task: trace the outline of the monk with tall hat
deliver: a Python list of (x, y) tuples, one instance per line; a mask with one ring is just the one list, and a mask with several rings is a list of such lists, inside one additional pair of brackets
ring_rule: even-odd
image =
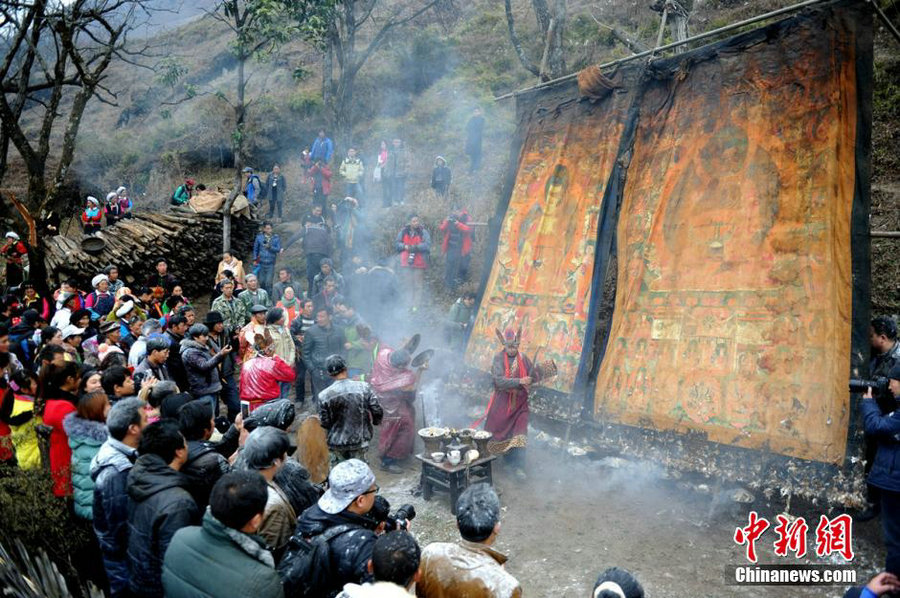
[(516, 477), (523, 480), (527, 477), (524, 471), (524, 453), (527, 442), (528, 419), (529, 415), (528, 394), (530, 387), (540, 380), (540, 374), (531, 361), (519, 351), (521, 328), (517, 331), (508, 328), (505, 333), (495, 330), (503, 349), (494, 356), (491, 371), (494, 390), (484, 417), (484, 429), (493, 435), (488, 447), (491, 454), (505, 454), (508, 463), (513, 466)]

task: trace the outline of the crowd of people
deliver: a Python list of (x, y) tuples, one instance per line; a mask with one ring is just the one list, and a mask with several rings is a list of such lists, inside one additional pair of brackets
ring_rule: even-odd
[[(415, 343), (409, 337), (392, 347), (383, 339), (400, 304), (415, 312), (423, 305), (424, 273), (430, 265), (432, 234), (415, 213), (399, 229), (393, 247), (396, 269), (373, 259), (365, 211), (367, 168), (353, 147), (335, 168), (345, 185), (343, 201), (330, 202), (335, 146), (322, 130), (303, 156), (303, 178), (313, 200), (298, 232), (283, 243), (270, 220), (262, 223), (248, 265), (230, 251), (223, 254), (212, 283), (210, 308), (201, 319), (165, 259), (158, 259), (141, 283), (125, 285), (115, 264), (99, 268), (88, 287), (71, 278), (43, 297), (28, 279), (27, 248), (15, 231), (7, 233), (0, 253), (6, 264), (5, 294), (0, 301), (0, 473), (49, 469), (53, 494), (71, 506), (71, 516), (93, 528), (105, 587), (111, 596), (333, 596), (521, 597), (520, 583), (504, 567), (507, 557), (495, 548), (501, 517), (500, 499), (490, 486), (476, 483), (463, 492), (456, 505), (459, 541), (420, 546), (410, 531), (414, 511), (406, 506), (392, 514), (368, 462), (377, 455), (378, 469), (396, 475), (413, 453), (416, 427), (415, 398), (427, 361), (414, 364)], [(491, 366), (495, 391), (484, 419), (519, 477), (528, 422), (528, 392), (542, 374), (519, 350), (520, 333), (496, 331), (502, 347)], [(898, 425), (869, 392), (861, 403), (874, 463), (869, 478), (873, 511), (882, 506), (889, 571), (847, 595), (877, 596), (900, 588), (892, 573), (900, 556), (900, 489), (890, 473)], [(467, 281), (473, 229), (466, 209), (456, 209), (437, 227), (445, 260), (444, 284), (453, 291)], [(382, 185), (384, 206), (403, 205), (410, 157), (400, 138), (382, 144), (370, 177)], [(297, 411), (317, 419), (324, 433), (330, 471), (325, 484), (315, 484), (294, 453), (304, 439), (289, 435)], [(873, 371), (886, 376), (892, 398), (900, 395), (900, 345), (892, 319), (872, 321)], [(256, 207), (268, 198), (268, 219), (281, 220), (288, 183), (276, 164), (263, 180), (252, 168), (244, 169), (244, 195)], [(101, 202), (90, 196), (81, 218), (87, 235), (129, 216), (133, 205), (122, 186)], [(474, 319), (475, 293), (462, 292), (442, 324), (447, 349), (461, 353)], [(638, 598), (645, 595), (640, 583), (624, 569), (605, 570), (594, 584), (593, 598)], [(480, 169), (483, 117), (477, 110), (467, 126), (470, 173)], [(453, 178), (446, 159), (436, 157), (430, 187), (446, 198)], [(307, 270), (300, 277), (278, 260), (294, 243), (300, 243)], [(198, 185), (189, 178), (171, 196), (174, 205), (187, 204)], [(375, 454), (369, 454), (377, 426), (380, 430)]]

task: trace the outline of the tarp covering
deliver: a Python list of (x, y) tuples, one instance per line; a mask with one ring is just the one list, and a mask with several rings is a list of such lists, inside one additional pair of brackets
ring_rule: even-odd
[[(209, 189), (195, 192), (189, 201), (189, 205), (196, 213), (207, 213), (216, 212), (222, 209), (227, 198), (225, 194), (217, 190)], [(238, 214), (245, 210), (244, 215), (249, 216), (249, 203), (247, 199), (243, 194), (239, 194), (232, 205), (231, 212), (233, 215)]]
[(618, 90), (597, 103), (572, 102), (552, 112), (537, 111), (530, 119), (515, 182), (502, 228), (496, 255), (467, 351), (468, 364), (490, 371), (492, 357), (500, 349), (494, 330), (514, 326), (523, 328), (523, 345), (539, 351), (539, 360), (555, 359), (560, 374), (549, 382), (556, 391), (571, 392), (580, 361), (588, 317), (599, 215), (606, 183), (612, 170), (631, 97), (626, 90)]
[[(826, 463), (840, 463), (846, 456), (852, 408), (845, 383), (852, 366), (861, 363), (868, 310), (867, 285), (854, 277), (868, 272), (868, 253), (851, 246), (851, 236), (860, 239), (867, 215), (872, 46), (870, 9), (861, 2), (838, 2), (811, 9), (784, 21), (676, 57), (630, 68), (641, 72), (630, 92), (619, 89), (595, 104), (586, 99), (552, 108), (547, 103), (559, 100), (544, 90), (529, 100), (517, 174), (499, 236), (498, 248), (469, 347), (469, 362), (487, 370), (495, 326), (524, 324), (524, 351), (542, 347), (561, 364), (553, 389), (568, 392), (594, 376), (593, 415), (598, 421), (662, 431), (689, 432), (713, 442)], [(605, 279), (615, 281), (615, 298), (611, 325), (602, 329), (600, 296)], [(569, 176), (558, 208), (544, 208), (560, 176), (559, 164)], [(549, 241), (540, 228), (553, 213), (556, 238)], [(616, 276), (606, 279), (605, 262), (610, 252), (616, 256)], [(591, 352), (595, 326), (599, 350)]]

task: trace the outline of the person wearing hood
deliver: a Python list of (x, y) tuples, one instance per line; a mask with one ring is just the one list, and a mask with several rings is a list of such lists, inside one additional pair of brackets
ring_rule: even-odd
[(192, 197), (195, 184), (195, 180), (190, 178), (185, 180), (184, 184), (177, 187), (171, 199), (171, 204), (175, 206), (180, 206), (188, 203)]
[(451, 182), (452, 174), (450, 169), (446, 164), (445, 158), (441, 156), (437, 156), (435, 160), (431, 181), (431, 188), (441, 197), (445, 199), (447, 198)]
[(404, 349), (395, 350), (388, 347), (380, 348), (374, 364), (370, 382), (381, 402), (384, 414), (378, 448), (381, 459), (381, 469), (395, 474), (402, 473), (397, 463), (412, 456), (415, 437), (415, 407), (416, 389), (420, 378), (428, 364), (424, 364), (415, 371), (409, 368), (412, 356)]
[(363, 162), (358, 156), (356, 148), (350, 148), (340, 166), (339, 171), (340, 176), (345, 180), (345, 195), (360, 201), (364, 199), (362, 184), (365, 174), (365, 168)]
[(24, 281), (24, 264), (28, 254), (26, 245), (20, 240), (20, 236), (13, 231), (8, 231), (5, 236), (5, 240), (3, 245), (0, 249), (0, 253), (5, 261), (6, 267), (5, 274), (7, 286), (12, 287), (18, 285)]
[(379, 536), (374, 544), (370, 566), (375, 581), (370, 584), (347, 584), (337, 598), (403, 598), (412, 595), (412, 588), (420, 578), (419, 571), (421, 552), (419, 545), (411, 534), (403, 530), (395, 530)]
[(83, 225), (85, 235), (91, 235), (95, 234), (101, 230), (103, 214), (100, 208), (100, 204), (98, 199), (92, 196), (88, 196), (86, 200), (86, 206), (82, 213), (81, 218)]
[(136, 398), (128, 398), (121, 400), (111, 407), (106, 419), (108, 437), (91, 462), (90, 474), (94, 484), (94, 496), (92, 506), (93, 529), (99, 543), (112, 598), (125, 597), (128, 586), (127, 535), (128, 497), (126, 490), (128, 476), (138, 455), (137, 450), (143, 430), (147, 424), (145, 409), (146, 403)]
[(297, 532), (305, 538), (310, 539), (338, 526), (346, 526), (346, 530), (331, 539), (328, 543), (332, 568), (328, 596), (336, 596), (347, 583), (359, 584), (373, 580), (368, 566), (373, 554), (373, 548), (377, 537), (375, 532), (378, 522), (367, 516), (375, 504), (375, 496), (379, 489), (374, 474), (367, 464), (357, 459), (350, 459), (335, 466), (328, 475), (328, 489), (317, 502), (302, 513), (297, 524)]
[(129, 592), (131, 596), (142, 598), (157, 598), (163, 595), (162, 578), (162, 566), (164, 555), (175, 533), (180, 529), (201, 522), (201, 513), (188, 490), (190, 484), (189, 479), (180, 473), (188, 454), (187, 444), (175, 421), (164, 419), (147, 426), (143, 431), (138, 450), (139, 455), (128, 477), (127, 492), (131, 502), (128, 518), (128, 532)]
[(111, 311), (115, 302), (114, 294), (109, 289), (109, 280), (107, 275), (103, 274), (99, 274), (92, 279), (92, 286), (94, 290), (85, 297), (85, 307), (95, 313), (101, 318), (105, 318)]
[(101, 391), (93, 391), (79, 398), (75, 412), (67, 415), (63, 420), (63, 426), (67, 436), (72, 455), (71, 462), (71, 471), (75, 514), (83, 519), (91, 520), (93, 516), (94, 482), (91, 476), (91, 465), (92, 461), (108, 438), (106, 418), (110, 405), (107, 395)]
[(235, 471), (225, 475), (213, 486), (209, 506), (199, 527), (192, 526), (181, 529), (173, 537), (163, 563), (163, 585), (166, 598), (193, 598), (197, 596), (252, 596), (256, 598), (282, 598), (284, 594), (273, 556), (258, 533), (268, 500), (268, 486), (263, 476), (254, 471)]
[(218, 395), (222, 388), (218, 367), (228, 354), (232, 352), (232, 346), (226, 345), (212, 355), (208, 345), (209, 337), (209, 329), (204, 324), (194, 324), (188, 331), (188, 337), (181, 340), (181, 357), (185, 370), (189, 391), (196, 400), (204, 400), (210, 404), (213, 413), (218, 412)]

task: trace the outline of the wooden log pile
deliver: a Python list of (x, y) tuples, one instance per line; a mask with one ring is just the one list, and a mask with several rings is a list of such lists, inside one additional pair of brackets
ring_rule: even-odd
[[(131, 219), (124, 219), (112, 226), (103, 228), (101, 235), (106, 244), (102, 253), (95, 255), (89, 254), (82, 249), (81, 240), (60, 236), (43, 238), (45, 266), (51, 279), (57, 283), (70, 278), (75, 278), (82, 282), (82, 289), (88, 289), (90, 280), (106, 266), (112, 264), (118, 267), (121, 279), (131, 288), (143, 285), (149, 275), (155, 271), (154, 261), (161, 257), (167, 260), (170, 272), (178, 278), (187, 297), (198, 297), (209, 293), (212, 289), (217, 266), (221, 258), (222, 238), (222, 213), (197, 213), (187, 210), (174, 209), (164, 213), (136, 211)], [(241, 257), (250, 252), (258, 226), (256, 220), (236, 215), (232, 217), (232, 234), (231, 245), (235, 255)]]

